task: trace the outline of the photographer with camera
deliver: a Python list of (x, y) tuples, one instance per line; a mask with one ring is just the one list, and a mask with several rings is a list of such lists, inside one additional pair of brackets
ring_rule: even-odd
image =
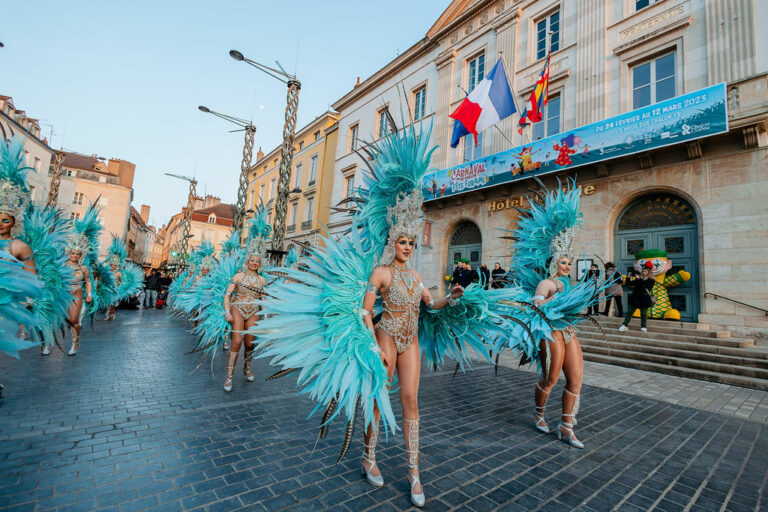
[(643, 267), (640, 275), (634, 270), (627, 275), (626, 285), (634, 287), (628, 301), (629, 306), (623, 323), (619, 329), (620, 333), (626, 331), (633, 315), (638, 308), (640, 310), (641, 322), (641, 332), (647, 332), (647, 319), (648, 309), (654, 305), (655, 300), (651, 293), (651, 291), (656, 282), (651, 273), (653, 264), (648, 260)]

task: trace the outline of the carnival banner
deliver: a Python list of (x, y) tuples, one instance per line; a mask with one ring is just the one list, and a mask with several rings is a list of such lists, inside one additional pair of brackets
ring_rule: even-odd
[(726, 85), (722, 83), (553, 136), (450, 168), (427, 174), (422, 181), (422, 191), (426, 201), (437, 199), (571, 168), (575, 168), (598, 162), (726, 132), (728, 128), (726, 100)]

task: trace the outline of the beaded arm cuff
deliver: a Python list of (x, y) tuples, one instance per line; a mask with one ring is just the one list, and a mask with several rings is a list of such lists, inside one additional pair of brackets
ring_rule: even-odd
[(374, 284), (369, 282), (370, 283), (367, 283), (366, 291), (374, 294), (378, 294), (378, 289)]

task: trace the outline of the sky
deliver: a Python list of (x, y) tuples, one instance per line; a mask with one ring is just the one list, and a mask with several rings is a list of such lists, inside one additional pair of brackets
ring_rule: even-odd
[(53, 148), (127, 160), (136, 164), (133, 206), (151, 205), (150, 224), (161, 226), (186, 203), (188, 183), (163, 175), (169, 172), (198, 178), (198, 194), (211, 194), (234, 204), (243, 146), (243, 132), (229, 133), (238, 127), (198, 110), (199, 104), (232, 116), (252, 119), (257, 128), (255, 145), (267, 152), (281, 143), (287, 86), (244, 63), (229, 58), (228, 51), (236, 48), (249, 58), (275, 68), (275, 59), (301, 80), (297, 129), (324, 112), (354, 86), (357, 78), (365, 79), (422, 38), (451, 1), (447, 0), (328, 1), (186, 1), (166, 0), (121, 2), (87, 1), (52, 1), (10, 2), (2, 7), (4, 20), (0, 32), (0, 94), (12, 96), (15, 106), (41, 122), (41, 130)]

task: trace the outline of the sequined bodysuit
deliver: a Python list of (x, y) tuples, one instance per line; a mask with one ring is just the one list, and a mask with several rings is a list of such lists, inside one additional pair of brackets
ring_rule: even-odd
[(263, 286), (259, 275), (254, 273), (246, 272), (240, 282), (236, 284), (235, 293), (235, 300), (231, 303), (240, 313), (245, 320), (257, 314), (260, 308), (255, 302), (260, 296), (263, 290)]
[(415, 283), (414, 272), (409, 268), (403, 268), (393, 265), (389, 265), (392, 275), (392, 282), (387, 290), (382, 290), (381, 294), (383, 311), (377, 327), (394, 339), (398, 354), (403, 353), (410, 345), (416, 337), (418, 329), (418, 320), (420, 304), (422, 299), (423, 283)]
[[(576, 332), (575, 328), (571, 325), (561, 330), (561, 331), (565, 345), (569, 344), (576, 336)], [(555, 295), (560, 292), (565, 290), (565, 286), (570, 286), (570, 281), (563, 277), (557, 277), (555, 278), (550, 278), (550, 280), (554, 282), (556, 286), (556, 290)], [(557, 283), (562, 284), (563, 288), (562, 291)]]
[[(85, 274), (81, 265), (77, 265), (73, 273), (73, 277), (71, 281), (70, 280), (69, 290), (73, 295), (79, 291), (82, 291), (83, 286), (85, 282)], [(72, 300), (79, 300), (77, 297)]]

